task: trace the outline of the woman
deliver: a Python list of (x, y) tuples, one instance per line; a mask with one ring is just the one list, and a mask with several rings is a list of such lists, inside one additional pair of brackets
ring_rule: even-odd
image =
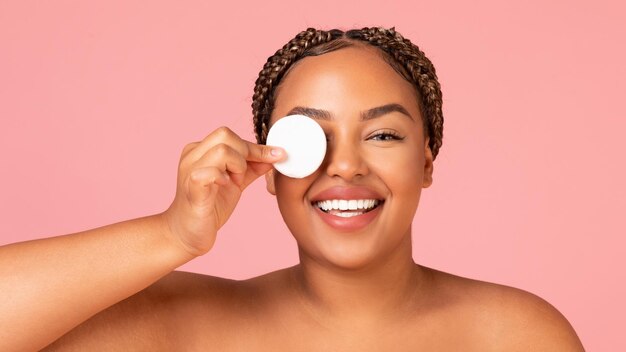
[[(0, 253), (0, 266), (3, 271), (0, 321), (3, 327), (0, 350), (93, 350), (178, 350), (259, 351), (341, 350), (372, 351), (388, 350), (469, 351), (580, 351), (584, 349), (568, 321), (548, 303), (525, 291), (450, 275), (414, 263), (411, 251), (411, 225), (422, 191), (432, 183), (433, 163), (441, 145), (442, 133), (441, 94), (433, 66), (420, 50), (392, 29), (367, 28), (345, 32), (307, 29), (269, 58), (256, 83), (253, 108), (257, 144), (244, 140), (224, 126), (210, 133), (204, 140), (187, 145), (181, 154), (176, 195), (170, 207), (162, 213), (74, 234), (5, 246)], [(300, 264), (242, 282), (172, 270), (212, 249), (219, 229), (228, 219), (247, 185), (264, 175), (269, 193), (275, 195), (284, 220), (298, 243)], [(296, 113), (308, 115), (322, 125), (328, 140), (326, 159), (315, 173), (300, 180), (277, 173), (271, 165), (285, 157), (282, 149), (264, 145), (269, 127), (284, 116)], [(332, 200), (356, 200), (360, 207), (349, 211), (334, 208)]]

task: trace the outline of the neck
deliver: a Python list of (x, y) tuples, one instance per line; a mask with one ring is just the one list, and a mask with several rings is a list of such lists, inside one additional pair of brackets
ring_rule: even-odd
[(376, 318), (404, 313), (411, 311), (410, 306), (415, 304), (419, 299), (420, 289), (425, 279), (425, 270), (413, 262), (410, 229), (402, 243), (393, 251), (385, 257), (358, 268), (341, 268), (311, 257), (300, 251), (300, 265), (292, 267), (292, 278), (296, 288), (305, 305), (318, 316), (322, 314), (327, 317), (340, 318), (346, 317), (355, 318), (369, 317)]

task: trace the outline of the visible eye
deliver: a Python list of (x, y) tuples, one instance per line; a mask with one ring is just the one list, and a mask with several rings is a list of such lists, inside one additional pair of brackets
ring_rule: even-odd
[(389, 141), (398, 140), (402, 140), (405, 139), (396, 133), (397, 132), (392, 131), (382, 131), (371, 136), (369, 139), (377, 141)]

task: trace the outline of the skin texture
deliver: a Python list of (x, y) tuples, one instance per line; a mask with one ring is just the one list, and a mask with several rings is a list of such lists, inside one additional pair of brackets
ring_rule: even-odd
[[(422, 125), (414, 88), (392, 69), (374, 48), (356, 46), (300, 60), (281, 81), (271, 122), (276, 121), (297, 106), (327, 110), (334, 118), (318, 121), (329, 138), (326, 160), (315, 173), (303, 179), (288, 178), (272, 170), (266, 174), (267, 190), (276, 196), (282, 216), (298, 243), (301, 264), (244, 281), (236, 281), (182, 272), (173, 272), (143, 290), (97, 314), (49, 346), (47, 350), (118, 350), (143, 348), (151, 350), (288, 351), (385, 351), (583, 351), (582, 346), (570, 324), (555, 308), (537, 296), (514, 288), (463, 278), (418, 265), (413, 261), (411, 247), (411, 222), (418, 207), (421, 191), (433, 183), (433, 160)], [(322, 190), (336, 186), (364, 186), (377, 191), (385, 200), (378, 217), (363, 229), (350, 233), (336, 231), (320, 220), (310, 199)], [(390, 103), (402, 105), (410, 116), (395, 111), (367, 121), (359, 120), (362, 111)], [(390, 138), (389, 133), (397, 135), (400, 139)]]

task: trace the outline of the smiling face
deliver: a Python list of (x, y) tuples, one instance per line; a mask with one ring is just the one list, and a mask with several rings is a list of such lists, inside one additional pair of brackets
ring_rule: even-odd
[[(270, 122), (272, 124), (284, 116), (296, 113), (312, 116), (322, 127), (328, 140), (326, 157), (319, 169), (311, 175), (301, 179), (289, 178), (273, 170), (266, 176), (268, 192), (276, 195), (282, 216), (298, 243), (302, 260), (312, 259), (325, 265), (354, 269), (381, 262), (400, 250), (411, 252), (411, 223), (417, 208), (422, 188), (428, 187), (432, 181), (432, 154), (425, 137), (415, 88), (398, 74), (382, 57), (377, 49), (360, 44), (317, 56), (302, 58), (282, 80), (276, 94), (276, 99)], [(344, 205), (360, 206), (355, 211), (328, 210), (333, 205), (331, 200), (364, 200), (364, 202), (345, 202)], [(378, 204), (374, 209), (366, 212), (361, 208)]]

